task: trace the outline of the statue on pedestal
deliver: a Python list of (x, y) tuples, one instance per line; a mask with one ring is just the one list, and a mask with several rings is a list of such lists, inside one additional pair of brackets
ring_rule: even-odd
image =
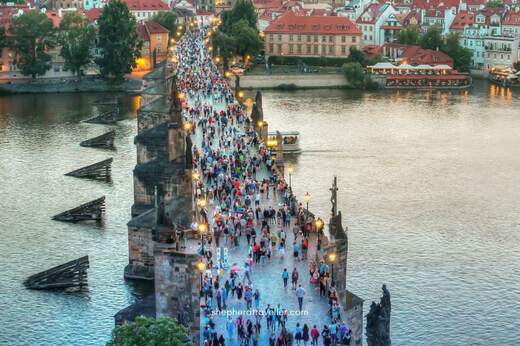
[(383, 295), (378, 304), (372, 302), (369, 313), (366, 316), (367, 321), (366, 328), (366, 333), (368, 346), (391, 346), (390, 331), (390, 325), (391, 309), (390, 294), (384, 283), (382, 287)]

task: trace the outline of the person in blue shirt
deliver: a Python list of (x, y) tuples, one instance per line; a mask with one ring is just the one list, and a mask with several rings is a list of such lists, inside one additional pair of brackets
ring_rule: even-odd
[(287, 270), (287, 268), (284, 268), (283, 272), (282, 273), (282, 277), (284, 285), (284, 288), (287, 288), (288, 282), (289, 274)]

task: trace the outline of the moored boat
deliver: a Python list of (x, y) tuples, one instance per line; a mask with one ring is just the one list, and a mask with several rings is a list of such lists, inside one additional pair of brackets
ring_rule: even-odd
[[(298, 131), (279, 131), (282, 138), (282, 148), (284, 153), (289, 154), (297, 154), (301, 152), (299, 145), (299, 135), (300, 135)], [(277, 145), (277, 132), (269, 132), (268, 134), (267, 147), (270, 149), (275, 150)]]

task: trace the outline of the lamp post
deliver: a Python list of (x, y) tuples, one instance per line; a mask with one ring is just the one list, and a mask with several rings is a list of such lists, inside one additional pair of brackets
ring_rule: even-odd
[(304, 196), (304, 199), (306, 203), (306, 207), (307, 215), (308, 217), (309, 211), (309, 202), (311, 198), (311, 196), (309, 192), (306, 192)]
[(199, 223), (198, 228), (199, 231), (201, 236), (201, 244), (203, 248), (204, 246), (204, 236), (207, 230), (207, 225), (204, 223)]
[(289, 188), (291, 192), (292, 190), (292, 174), (294, 170), (295, 169), (291, 166), (293, 165), (289, 165), (287, 171), (288, 171), (289, 179)]
[(334, 277), (334, 264), (336, 260), (336, 256), (337, 257), (335, 252), (331, 252), (333, 253), (329, 253), (328, 258), (331, 264), (331, 286), (333, 287), (335, 286)]
[(201, 259), (197, 262), (196, 266), (200, 273), (200, 295), (202, 298), (203, 292), (203, 273), (206, 267), (206, 265), (202, 259)]

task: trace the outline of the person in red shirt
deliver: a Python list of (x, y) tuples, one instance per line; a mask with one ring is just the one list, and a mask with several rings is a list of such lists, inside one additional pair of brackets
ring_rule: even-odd
[(320, 333), (316, 325), (314, 325), (310, 332), (312, 340), (312, 345), (314, 346), (318, 346), (318, 340)]

